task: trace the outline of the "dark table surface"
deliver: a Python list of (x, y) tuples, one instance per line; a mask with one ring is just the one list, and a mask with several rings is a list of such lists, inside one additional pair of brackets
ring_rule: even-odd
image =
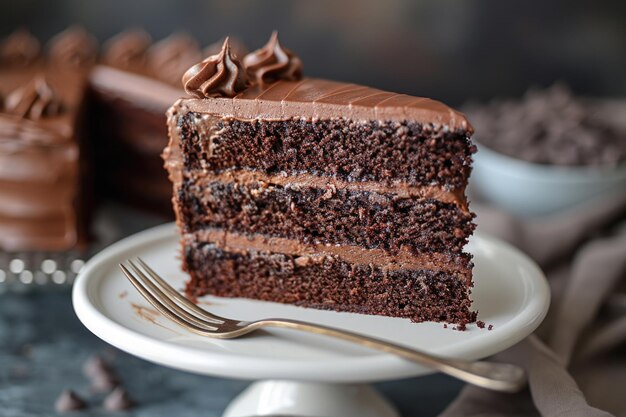
[[(86, 411), (70, 414), (94, 416), (119, 415), (160, 417), (219, 416), (230, 400), (246, 386), (249, 382), (200, 376), (167, 368), (141, 360), (111, 347), (89, 332), (75, 316), (71, 303), (70, 290), (60, 291), (39, 291), (26, 294), (7, 293), (0, 296), (0, 417), (28, 417), (55, 416), (54, 401), (65, 388), (72, 389), (88, 401), (90, 406)], [(463, 384), (443, 375), (433, 375), (424, 377), (376, 384), (377, 388), (396, 405), (403, 416), (436, 416), (458, 393)], [(130, 394), (137, 403), (136, 407), (125, 413), (107, 413), (101, 406), (104, 395), (91, 393), (88, 381), (82, 372), (83, 362), (96, 353), (109, 359)]]

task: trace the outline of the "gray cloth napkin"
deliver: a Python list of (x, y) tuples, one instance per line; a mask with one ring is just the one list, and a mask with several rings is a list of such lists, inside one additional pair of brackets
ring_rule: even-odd
[(591, 202), (574, 210), (547, 217), (523, 219), (517, 218), (492, 207), (474, 204), (479, 230), (499, 237), (516, 246), (536, 260), (547, 275), (552, 291), (552, 302), (548, 316), (537, 332), (512, 348), (495, 356), (493, 360), (519, 364), (526, 369), (529, 379), (528, 389), (516, 394), (497, 393), (470, 386), (465, 387), (457, 399), (442, 413), (440, 417), (463, 417), (530, 416), (563, 417), (626, 416), (626, 189), (624, 194), (601, 201)]

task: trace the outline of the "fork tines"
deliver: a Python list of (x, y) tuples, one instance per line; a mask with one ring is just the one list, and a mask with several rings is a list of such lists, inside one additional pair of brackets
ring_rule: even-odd
[(126, 264), (118, 264), (133, 285), (144, 297), (151, 304), (160, 312), (180, 325), (197, 333), (205, 333), (217, 331), (219, 326), (229, 320), (201, 309), (182, 295), (139, 258), (135, 261), (127, 260)]

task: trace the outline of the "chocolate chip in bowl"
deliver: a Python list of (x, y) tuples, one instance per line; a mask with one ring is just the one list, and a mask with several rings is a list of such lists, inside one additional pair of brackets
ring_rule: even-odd
[(519, 215), (543, 215), (577, 206), (592, 198), (600, 198), (626, 191), (626, 101), (594, 99), (577, 97), (566, 86), (558, 83), (544, 90), (531, 89), (520, 100), (496, 100), (484, 105), (468, 105), (465, 109), (476, 130), (475, 138), (479, 151), (475, 156), (473, 180), (477, 192), (488, 201)]

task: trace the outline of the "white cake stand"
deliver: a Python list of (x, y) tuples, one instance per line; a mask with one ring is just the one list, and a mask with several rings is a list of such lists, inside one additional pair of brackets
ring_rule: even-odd
[[(234, 340), (207, 339), (188, 332), (161, 316), (148, 305), (120, 272), (118, 262), (140, 256), (159, 273), (181, 289), (186, 276), (180, 270), (178, 256), (179, 250), (174, 225), (168, 224), (139, 233), (108, 247), (89, 261), (78, 277), (73, 289), (73, 302), (76, 313), (86, 327), (103, 340), (129, 353), (152, 362), (195, 373), (256, 381), (233, 401), (223, 413), (228, 417), (280, 415), (330, 417), (396, 417), (398, 412), (369, 386), (368, 382), (414, 377), (430, 373), (429, 369), (393, 356), (321, 336), (280, 329), (271, 330)], [(392, 341), (447, 357), (470, 359), (484, 358), (510, 347), (531, 333), (545, 317), (549, 303), (549, 288), (542, 273), (532, 261), (514, 248), (493, 238), (476, 234), (469, 246), (475, 261), (473, 299), (481, 320), (493, 327), (492, 331), (469, 325), (467, 332), (456, 331), (439, 323), (412, 323), (408, 320), (307, 309), (266, 302), (208, 297), (201, 300), (203, 306), (220, 315), (245, 320), (269, 317), (281, 317), (304, 320), (343, 328)]]

